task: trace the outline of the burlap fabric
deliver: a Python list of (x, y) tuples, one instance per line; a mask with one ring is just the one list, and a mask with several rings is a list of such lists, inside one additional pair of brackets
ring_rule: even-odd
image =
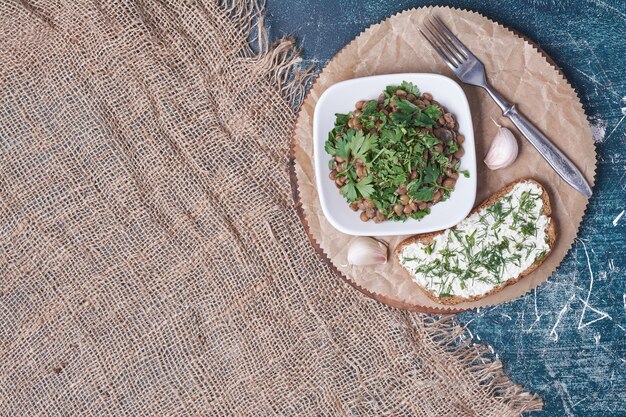
[[(390, 309), (350, 289), (317, 258), (295, 213), (287, 172), (289, 139), (294, 119), (293, 106), (303, 92), (303, 75), (293, 71), (298, 57), (290, 40), (268, 45), (257, 4), (167, 0), (117, 1), (3, 0), (0, 11), (0, 416), (128, 415), (324, 415), (509, 416), (540, 407), (542, 402), (508, 380), (480, 346), (472, 346), (451, 318), (439, 319)], [(252, 37), (260, 53), (247, 46)]]

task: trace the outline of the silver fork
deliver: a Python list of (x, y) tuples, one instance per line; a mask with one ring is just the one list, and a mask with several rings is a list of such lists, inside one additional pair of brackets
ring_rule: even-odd
[(582, 173), (577, 168), (548, 138), (524, 116), (518, 112), (514, 105), (510, 103), (493, 88), (486, 79), (484, 65), (438, 18), (433, 16), (430, 26), (425, 23), (425, 28), (429, 32), (430, 38), (420, 29), (420, 32), (460, 80), (464, 83), (484, 88), (502, 110), (504, 116), (508, 117), (558, 174), (572, 187), (588, 198), (592, 196), (592, 190)]

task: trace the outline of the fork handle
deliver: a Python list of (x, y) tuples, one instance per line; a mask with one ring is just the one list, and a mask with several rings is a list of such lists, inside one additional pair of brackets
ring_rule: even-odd
[(492, 88), (489, 86), (485, 88), (489, 94), (500, 107), (503, 111), (503, 115), (509, 118), (518, 129), (537, 150), (564, 181), (586, 197), (591, 197), (592, 193), (591, 187), (580, 170), (535, 126), (510, 103)]

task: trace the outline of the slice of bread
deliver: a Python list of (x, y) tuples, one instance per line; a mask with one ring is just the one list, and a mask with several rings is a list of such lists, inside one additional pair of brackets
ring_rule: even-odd
[[(552, 250), (556, 241), (557, 233), (556, 226), (554, 220), (550, 217), (552, 212), (550, 201), (548, 194), (544, 187), (535, 180), (524, 178), (511, 183), (500, 190), (471, 211), (468, 217), (481, 210), (495, 203), (512, 190), (518, 183), (532, 183), (538, 186), (542, 192), (541, 197), (543, 201), (543, 207), (541, 213), (549, 219), (546, 231), (549, 249), (542, 257), (537, 259), (532, 265), (522, 272), (516, 277), (508, 280), (496, 287), (485, 293), (471, 297), (465, 297), (456, 295), (443, 297), (438, 297), (431, 291), (419, 284), (418, 287), (430, 298), (437, 303), (449, 305), (479, 300), (500, 291), (505, 287), (515, 283), (525, 276), (534, 271), (546, 258)], [(437, 235), (443, 234), (445, 230), (435, 232), (417, 235), (409, 238), (403, 241), (395, 248), (393, 258), (410, 274), (408, 270), (399, 262), (399, 256), (406, 246), (416, 242), (424, 244), (430, 244)]]

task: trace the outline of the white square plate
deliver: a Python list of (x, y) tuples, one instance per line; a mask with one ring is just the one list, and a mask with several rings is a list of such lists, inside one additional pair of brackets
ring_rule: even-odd
[[(380, 236), (405, 235), (430, 232), (447, 228), (456, 224), (466, 217), (473, 207), (476, 195), (476, 179), (477, 175), (474, 134), (470, 110), (466, 96), (460, 86), (450, 78), (438, 74), (418, 73), (406, 73), (371, 76), (344, 81), (333, 85), (324, 92), (317, 103), (314, 115), (314, 161), (317, 187), (322, 209), (329, 222), (338, 230), (346, 234), (362, 236)], [(461, 169), (469, 171), (469, 178), (460, 176), (448, 200), (434, 205), (431, 209), (431, 213), (421, 220), (409, 219), (405, 221), (385, 221), (377, 224), (372, 221), (364, 222), (360, 220), (359, 213), (351, 210), (347, 201), (338, 191), (333, 181), (329, 179), (328, 161), (332, 157), (324, 151), (324, 144), (328, 136), (328, 132), (334, 128), (335, 113), (346, 113), (354, 111), (356, 101), (377, 99), (387, 85), (399, 85), (403, 81), (413, 82), (423, 92), (429, 92), (446, 110), (454, 115), (459, 125), (459, 133), (465, 136), (464, 147), (465, 153), (461, 160)]]

